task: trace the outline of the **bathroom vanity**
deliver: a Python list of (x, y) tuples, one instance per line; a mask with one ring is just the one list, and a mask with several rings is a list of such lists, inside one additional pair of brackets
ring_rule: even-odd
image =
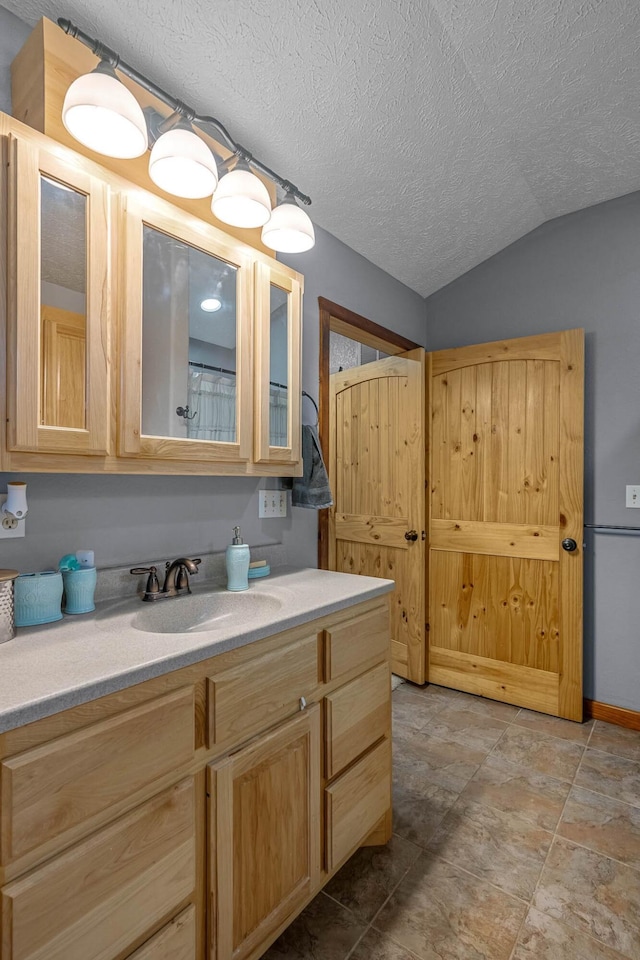
[(260, 955), (360, 845), (386, 843), (391, 832), (391, 769), (388, 598), (393, 582), (312, 570), (284, 573), (240, 596), (214, 591), (152, 605), (133, 600), (101, 605), (92, 616), (23, 631), (0, 649), (0, 875), (2, 907), (1, 960), (250, 960)]

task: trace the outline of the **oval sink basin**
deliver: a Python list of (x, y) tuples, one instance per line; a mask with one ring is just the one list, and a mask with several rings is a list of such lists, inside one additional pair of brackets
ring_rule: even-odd
[(132, 617), (131, 624), (137, 630), (153, 633), (175, 633), (210, 632), (230, 625), (230, 621), (235, 619), (239, 628), (252, 626), (252, 621), (277, 612), (283, 604), (280, 600), (263, 593), (245, 592), (234, 593), (224, 591), (156, 601), (144, 604)]

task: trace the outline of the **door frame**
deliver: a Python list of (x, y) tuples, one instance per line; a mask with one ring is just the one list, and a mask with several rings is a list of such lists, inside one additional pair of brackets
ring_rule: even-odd
[[(319, 436), (325, 462), (329, 462), (330, 378), (330, 333), (334, 332), (393, 356), (418, 348), (425, 349), (420, 345), (342, 306), (323, 297), (318, 297), (319, 313)], [(318, 568), (328, 570), (329, 538), (329, 510), (325, 509), (318, 511)]]

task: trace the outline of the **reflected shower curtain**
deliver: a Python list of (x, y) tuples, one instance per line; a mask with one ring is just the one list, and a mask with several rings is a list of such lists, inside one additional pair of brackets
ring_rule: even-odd
[(288, 408), (287, 389), (274, 386), (270, 386), (270, 415), (269, 419), (270, 433), (270, 446), (283, 447), (288, 447)]
[(195, 417), (187, 422), (187, 437), (193, 439), (226, 442), (236, 442), (236, 385), (235, 378), (213, 373), (189, 370), (188, 401), (190, 410), (195, 413)]

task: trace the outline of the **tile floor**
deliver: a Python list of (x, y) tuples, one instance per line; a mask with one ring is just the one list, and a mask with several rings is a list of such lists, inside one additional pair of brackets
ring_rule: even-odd
[(264, 956), (267, 960), (540, 960), (640, 960), (640, 734), (598, 721), (579, 725), (434, 686), (417, 688), (404, 684), (394, 691), (394, 835), (387, 848), (365, 848), (355, 855)]

